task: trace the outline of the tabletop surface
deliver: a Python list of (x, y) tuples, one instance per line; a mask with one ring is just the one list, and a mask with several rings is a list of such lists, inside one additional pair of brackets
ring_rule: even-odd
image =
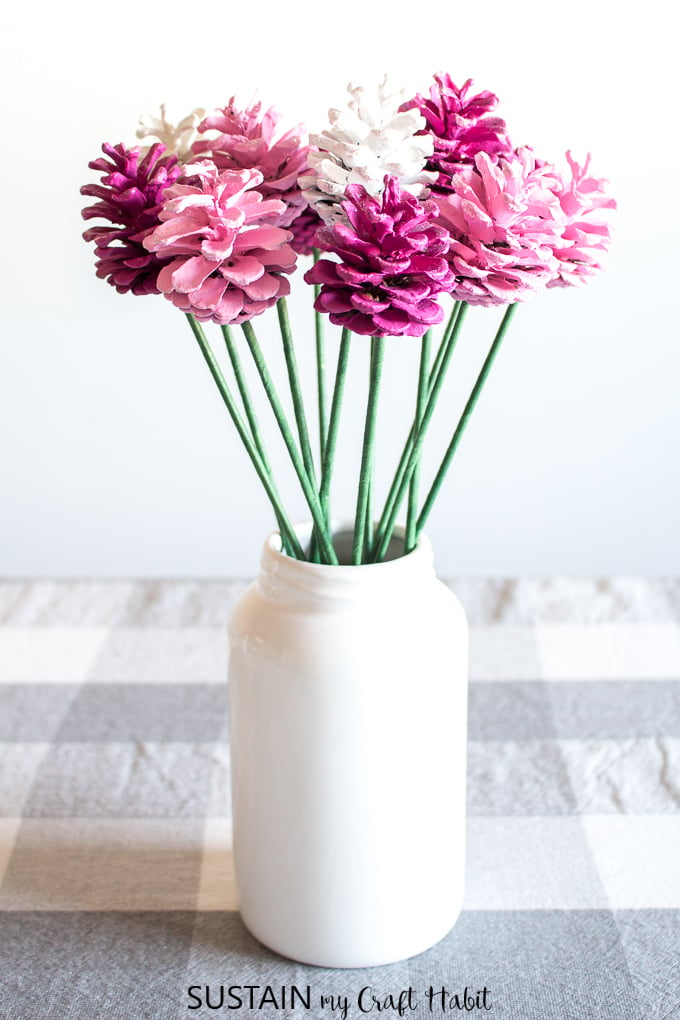
[[(235, 1018), (373, 1018), (414, 1017), (490, 1016), (524, 1020), (669, 1020), (680, 1015), (680, 580), (502, 580), (458, 579), (450, 583), (465, 606), (471, 627), (466, 898), (464, 912), (450, 935), (429, 952), (392, 966), (338, 972), (290, 963), (260, 946), (242, 927), (237, 911), (231, 855), (226, 687), (228, 613), (246, 583), (238, 581), (5, 581), (0, 588), (0, 1017), (13, 1020), (158, 1020), (225, 1015)], [(290, 999), (293, 985), (310, 1004)]]

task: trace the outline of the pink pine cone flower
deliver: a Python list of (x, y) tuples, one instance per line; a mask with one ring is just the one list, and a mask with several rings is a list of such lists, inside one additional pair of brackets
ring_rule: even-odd
[(283, 210), (283, 203), (274, 199), (265, 200), (257, 189), (262, 182), (262, 175), (258, 170), (220, 171), (209, 160), (184, 166), (186, 183), (178, 182), (168, 189), (159, 218), (161, 222), (145, 240), (145, 247), (167, 260), (158, 277), (158, 287), (174, 305), (201, 320), (211, 320), (219, 324), (240, 323), (258, 315), (290, 291), (289, 281), (280, 275), (293, 272), (297, 257), (288, 243), (290, 232), (271, 223)]
[(558, 263), (553, 251), (565, 227), (565, 215), (555, 190), (558, 179), (553, 168), (547, 165), (538, 166), (530, 149), (520, 149), (512, 159), (501, 158), (494, 160), (485, 153), (477, 153), (474, 166), (458, 172), (453, 180), (455, 190), (447, 195), (434, 197), (440, 213), (438, 223), (450, 230), (451, 240), (448, 257), (455, 278), (451, 296), (474, 305), (499, 305), (527, 299), (557, 275)]
[(140, 160), (140, 148), (104, 143), (101, 148), (106, 157), (90, 161), (89, 167), (102, 173), (101, 184), (87, 184), (80, 188), (80, 194), (100, 200), (82, 211), (83, 219), (107, 219), (114, 226), (94, 226), (84, 232), (85, 241), (95, 241), (96, 275), (107, 280), (120, 293), (132, 292), (137, 295), (158, 294), (157, 278), (164, 261), (144, 247), (144, 240), (159, 223), (158, 216), (166, 189), (177, 179), (181, 171), (175, 155), (163, 155), (166, 150), (164, 144), (156, 143)]
[(322, 285), (314, 307), (329, 314), (330, 321), (364, 335), (400, 335), (421, 336), (432, 325), (442, 320), (443, 312), (435, 298), (442, 292), (450, 289), (453, 279), (445, 258), (448, 241), (447, 232), (433, 223), (438, 207), (431, 201), (421, 201), (400, 187), (398, 178), (387, 175), (383, 195), (373, 198), (362, 185), (348, 185), (342, 207), (350, 223), (321, 228), (317, 235), (318, 247), (339, 255), (339, 262), (321, 258), (305, 276), (305, 282)]
[(434, 74), (435, 84), (431, 86), (429, 98), (419, 95), (402, 106), (404, 110), (417, 108), (427, 121), (427, 131), (434, 138), (434, 152), (425, 169), (436, 171), (439, 176), (432, 188), (433, 193), (449, 193), (452, 189), (452, 177), (457, 171), (473, 164), (477, 153), (484, 152), (491, 156), (510, 155), (513, 150), (507, 135), (504, 120), (490, 115), (499, 100), (489, 91), (471, 94), (472, 79), (468, 79), (459, 89), (448, 74)]
[(287, 131), (283, 130), (281, 114), (273, 107), (263, 112), (260, 102), (252, 102), (244, 111), (237, 108), (233, 96), (226, 107), (215, 111), (205, 118), (199, 126), (199, 132), (219, 132), (218, 136), (195, 141), (192, 147), (195, 156), (211, 158), (219, 169), (258, 169), (263, 178), (260, 190), (265, 198), (279, 198), (283, 203), (277, 222), (279, 226), (289, 226), (307, 204), (297, 184), (297, 178), (306, 168), (309, 149), (307, 135), (302, 125), (298, 125)]
[(566, 156), (571, 172), (571, 180), (558, 179), (559, 184), (556, 190), (566, 221), (566, 226), (558, 242), (553, 249), (559, 263), (557, 276), (548, 283), (548, 287), (583, 285), (602, 269), (602, 258), (610, 246), (611, 240), (610, 211), (616, 209), (616, 201), (605, 194), (606, 180), (589, 176), (590, 153), (582, 167), (567, 152)]
[(300, 255), (311, 255), (314, 249), (317, 230), (323, 226), (323, 220), (311, 206), (307, 206), (291, 224), (289, 228), (294, 236), (290, 242), (292, 248)]

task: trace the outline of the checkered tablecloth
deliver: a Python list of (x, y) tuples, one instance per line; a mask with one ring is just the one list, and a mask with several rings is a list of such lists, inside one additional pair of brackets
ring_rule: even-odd
[[(680, 583), (672, 581), (458, 581), (453, 583), (471, 622), (467, 893), (464, 913), (450, 936), (428, 953), (396, 965), (363, 971), (332, 971), (293, 964), (260, 947), (239, 923), (231, 864), (226, 692), (226, 621), (242, 582), (4, 582), (0, 590), (0, 1017), (15, 1020), (159, 1020), (227, 1015), (237, 1020), (341, 1016), (344, 1000), (347, 1018), (398, 1018), (398, 995), (410, 988), (413, 1020), (468, 1014), (524, 1020), (669, 1020), (680, 1015)], [(219, 1008), (220, 989), (249, 986), (273, 990), (263, 1009), (251, 1008), (243, 990), (241, 1008)], [(281, 1006), (292, 985), (309, 993), (310, 1008)], [(358, 994), (367, 986), (380, 1005), (362, 1014)], [(190, 986), (203, 1002), (207, 985), (212, 1007), (191, 1008)], [(437, 839), (437, 818), (418, 820)]]

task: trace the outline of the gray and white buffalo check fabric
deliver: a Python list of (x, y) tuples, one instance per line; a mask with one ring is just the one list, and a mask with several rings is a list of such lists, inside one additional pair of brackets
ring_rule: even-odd
[[(466, 1014), (523, 1020), (669, 1020), (680, 1015), (680, 582), (624, 580), (460, 581), (453, 583), (471, 622), (467, 893), (464, 913), (452, 933), (430, 952), (391, 967), (334, 972), (295, 964), (266, 951), (245, 932), (238, 917), (230, 853), (229, 767), (226, 708), (226, 618), (242, 582), (4, 582), (0, 589), (0, 1017), (13, 1020), (159, 1020), (227, 1015), (237, 1020), (342, 1016), (397, 1018), (400, 992), (413, 991), (402, 1014), (418, 1019)], [(309, 1007), (282, 1002), (292, 985), (309, 992)], [(417, 821), (437, 839), (437, 818), (421, 818)], [(243, 988), (257, 985), (252, 1009)], [(241, 985), (241, 1006), (228, 992)]]

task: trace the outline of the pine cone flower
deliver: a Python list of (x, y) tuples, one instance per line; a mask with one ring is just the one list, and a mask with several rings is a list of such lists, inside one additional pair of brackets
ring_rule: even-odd
[(432, 190), (436, 193), (446, 194), (452, 190), (452, 177), (457, 171), (473, 164), (476, 153), (485, 152), (491, 156), (511, 156), (513, 149), (507, 136), (505, 122), (500, 118), (489, 115), (499, 101), (493, 93), (486, 91), (471, 95), (472, 80), (468, 79), (459, 89), (447, 73), (434, 74), (435, 84), (431, 86), (429, 98), (419, 95), (401, 106), (403, 110), (418, 109), (425, 119), (428, 133), (433, 136), (434, 150), (426, 169), (436, 172), (438, 176)]
[(602, 269), (602, 258), (611, 243), (610, 211), (616, 209), (616, 201), (605, 194), (606, 180), (589, 176), (590, 153), (582, 167), (567, 152), (566, 157), (572, 173), (569, 182), (559, 178), (559, 186), (556, 190), (566, 221), (566, 228), (553, 250), (559, 264), (557, 276), (548, 283), (548, 287), (583, 285)]
[(193, 145), (194, 157), (210, 158), (220, 170), (233, 169), (257, 169), (262, 174), (263, 180), (260, 189), (265, 199), (278, 199), (284, 202), (276, 224), (283, 227), (289, 226), (306, 205), (298, 184), (298, 178), (306, 166), (309, 147), (304, 127), (300, 124), (287, 131), (283, 130), (281, 114), (273, 107), (263, 112), (259, 101), (254, 101), (242, 111), (237, 107), (233, 96), (227, 106), (208, 115), (197, 128), (201, 134), (212, 133), (214, 137), (198, 139)]
[(311, 135), (314, 148), (309, 153), (309, 171), (300, 178), (300, 185), (307, 200), (327, 224), (346, 220), (342, 208), (347, 185), (362, 185), (369, 195), (376, 197), (382, 194), (386, 175), (395, 176), (403, 189), (418, 197), (426, 196), (426, 188), (436, 180), (436, 174), (424, 171), (426, 161), (433, 153), (433, 141), (425, 131), (426, 122), (417, 110), (402, 110), (405, 94), (402, 89), (395, 90), (386, 76), (376, 89), (348, 86), (351, 98), (346, 110), (330, 109), (329, 114), (330, 126), (319, 135)]
[(554, 169), (547, 165), (537, 166), (530, 149), (520, 149), (512, 159), (501, 158), (495, 161), (485, 153), (477, 153), (474, 166), (459, 172), (453, 178), (454, 192), (444, 196), (433, 196), (440, 212), (439, 223), (451, 232), (451, 242), (447, 258), (456, 277), (451, 296), (474, 305), (499, 305), (527, 299), (557, 275), (558, 263), (553, 251), (565, 227), (565, 216), (555, 191), (557, 180)]
[(198, 137), (198, 127), (205, 116), (205, 110), (196, 108), (176, 125), (166, 119), (165, 106), (161, 103), (160, 110), (160, 118), (150, 114), (141, 115), (136, 133), (136, 137), (141, 140), (160, 141), (166, 148), (168, 152), (176, 155), (180, 162), (185, 162), (192, 158), (191, 147)]
[(158, 294), (157, 278), (164, 261), (144, 247), (144, 240), (158, 224), (158, 218), (165, 190), (179, 177), (180, 171), (176, 156), (164, 155), (165, 145), (156, 142), (140, 160), (140, 147), (127, 148), (122, 143), (114, 146), (104, 142), (102, 150), (107, 158), (99, 158), (89, 163), (89, 167), (102, 173), (101, 184), (88, 184), (79, 189), (82, 195), (99, 199), (95, 204), (84, 209), (81, 214), (85, 220), (97, 218), (108, 220), (114, 226), (94, 226), (84, 232), (85, 241), (95, 241), (96, 275), (104, 279), (120, 293), (132, 292), (137, 295)]
[(323, 222), (312, 207), (306, 206), (305, 208), (290, 226), (293, 237), (290, 242), (291, 247), (300, 255), (311, 255), (314, 249), (317, 230), (322, 226)]
[(211, 320), (219, 324), (242, 323), (261, 313), (290, 291), (289, 281), (280, 275), (292, 273), (297, 256), (288, 243), (290, 232), (272, 224), (272, 219), (282, 215), (284, 203), (275, 199), (264, 199), (258, 189), (262, 182), (262, 174), (255, 169), (219, 171), (209, 160), (185, 166), (185, 179), (169, 188), (159, 218), (161, 222), (145, 241), (146, 248), (167, 260), (158, 276), (158, 287), (174, 305), (201, 320)]
[(445, 257), (449, 239), (447, 232), (433, 222), (438, 210), (434, 202), (421, 201), (402, 189), (396, 176), (385, 176), (383, 195), (374, 198), (362, 185), (348, 185), (343, 210), (349, 222), (322, 228), (316, 236), (320, 247), (339, 256), (340, 262), (322, 258), (304, 275), (305, 282), (322, 285), (314, 308), (329, 314), (330, 321), (364, 335), (400, 335), (421, 336), (432, 325), (442, 320), (443, 311), (435, 299), (442, 291), (449, 290), (454, 280)]

